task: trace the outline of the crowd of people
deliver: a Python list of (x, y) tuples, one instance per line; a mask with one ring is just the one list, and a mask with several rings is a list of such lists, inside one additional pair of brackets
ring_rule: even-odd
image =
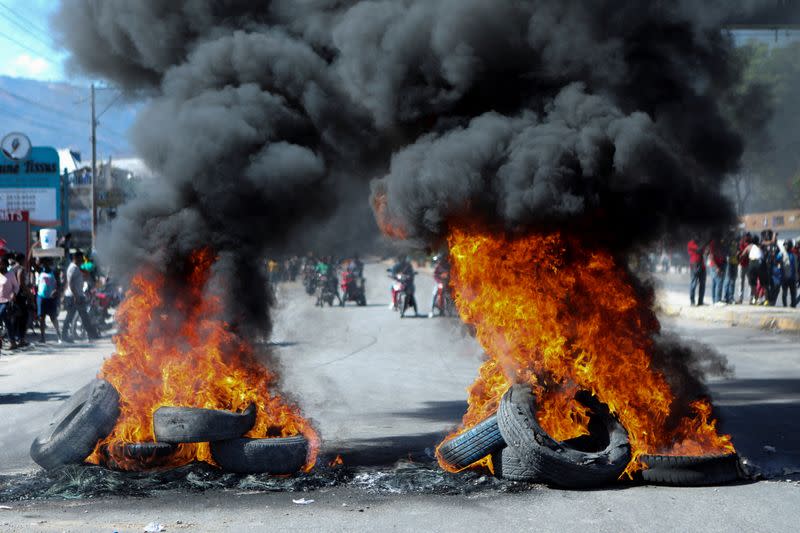
[(759, 234), (745, 233), (740, 235), (732, 234), (722, 238), (702, 242), (697, 236), (689, 241), (687, 247), (691, 277), (689, 291), (691, 305), (704, 305), (704, 300), (708, 271), (711, 271), (711, 290), (712, 304), (718, 306), (743, 303), (747, 300), (750, 305), (760, 305), (775, 306), (780, 301), (784, 307), (796, 307), (798, 303), (798, 283), (800, 279), (800, 250), (797, 243), (788, 239), (782, 240), (773, 230), (764, 230)]
[[(0, 337), (0, 349), (8, 341), (7, 347), (12, 350), (29, 345), (28, 331), (39, 332), (38, 342), (45, 343), (46, 320), (49, 319), (58, 343), (73, 342), (76, 324), (76, 316), (80, 317), (80, 325), (89, 339), (99, 338), (98, 328), (89, 312), (90, 307), (87, 303), (99, 281), (95, 263), (79, 250), (73, 251), (67, 264), (62, 261), (51, 258), (35, 258), (0, 248), (0, 326), (2, 330)], [(66, 315), (61, 325), (58, 318), (60, 308), (65, 309)]]

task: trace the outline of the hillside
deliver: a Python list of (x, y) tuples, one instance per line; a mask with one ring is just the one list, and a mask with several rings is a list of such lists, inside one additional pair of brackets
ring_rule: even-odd
[[(81, 152), (84, 161), (91, 157), (89, 87), (81, 87), (59, 82), (48, 82), (0, 76), (0, 136), (12, 131), (18, 131), (27, 134), (34, 145), (45, 145), (70, 148)], [(116, 90), (97, 90), (97, 113), (100, 114), (113, 100), (113, 105), (99, 118), (98, 137), (98, 157), (116, 157), (133, 155), (133, 151), (126, 134), (134, 119), (139, 104), (122, 100)]]

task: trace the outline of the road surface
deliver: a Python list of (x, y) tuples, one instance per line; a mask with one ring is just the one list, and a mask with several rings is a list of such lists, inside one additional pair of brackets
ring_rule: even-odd
[[(263, 359), (280, 368), (281, 386), (315, 424), (324, 440), (321, 463), (341, 453), (348, 472), (345, 480), (306, 492), (288, 492), (242, 482), (226, 488), (202, 491), (165, 490), (155, 498), (125, 497), (125, 486), (105, 490), (99, 499), (4, 501), (11, 509), (0, 509), (0, 531), (140, 531), (152, 520), (164, 524), (168, 531), (258, 531), (284, 529), (338, 531), (395, 530), (468, 531), (507, 528), (546, 531), (691, 531), (796, 531), (800, 516), (800, 337), (796, 335), (676, 319), (664, 320), (665, 329), (715, 346), (736, 369), (733, 378), (711, 380), (710, 388), (722, 415), (722, 430), (731, 433), (738, 450), (769, 479), (732, 486), (689, 489), (639, 486), (590, 491), (562, 491), (539, 486), (513, 487), (475, 476), (443, 476), (430, 466), (433, 447), (459, 420), (465, 409), (465, 388), (473, 381), (482, 351), (455, 319), (401, 318), (388, 309), (389, 281), (380, 262), (367, 265), (368, 307), (316, 308), (297, 283), (281, 285), (272, 345)], [(104, 357), (113, 351), (109, 340), (88, 345), (48, 346), (0, 357), (0, 484), (21, 487), (38, 478), (27, 452), (31, 441), (57, 403), (94, 376)], [(432, 279), (423, 271), (417, 282), (420, 313), (428, 311)], [(316, 501), (306, 505), (292, 503), (302, 497)]]

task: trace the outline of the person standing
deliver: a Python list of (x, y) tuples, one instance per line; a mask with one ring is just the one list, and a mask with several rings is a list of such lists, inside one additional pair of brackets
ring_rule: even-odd
[[(9, 262), (5, 255), (0, 258), (0, 319), (3, 323), (9, 336), (10, 346), (12, 350), (17, 348), (17, 341), (12, 312), (13, 303), (19, 288), (15, 273), (9, 271)], [(2, 348), (2, 337), (0, 337), (0, 348)]]
[(758, 287), (762, 273), (762, 266), (763, 252), (759, 245), (759, 236), (753, 236), (750, 243), (746, 247), (740, 254), (741, 258), (748, 257), (747, 277), (750, 289), (750, 304), (755, 305), (758, 301), (759, 296)]
[[(706, 270), (704, 260), (706, 245), (699, 245), (699, 239), (695, 237), (688, 242), (687, 249), (689, 258), (691, 278), (690, 285), (690, 304), (694, 306), (696, 300), (698, 306), (703, 305), (706, 277)], [(697, 292), (697, 300), (694, 299)]]
[(58, 313), (57, 298), (57, 283), (49, 261), (45, 261), (42, 265), (37, 282), (37, 312), (39, 317), (40, 331), (40, 342), (45, 343), (45, 325), (46, 317), (49, 317), (54, 328), (58, 339), (58, 343), (62, 343), (57, 317)]
[(725, 282), (724, 301), (728, 304), (735, 304), (735, 299), (736, 282), (738, 277), (739, 257), (739, 239), (734, 235), (730, 235), (727, 241), (726, 252), (726, 265)]
[(723, 290), (725, 277), (725, 273), (727, 260), (725, 252), (725, 242), (716, 239), (711, 241), (710, 245), (709, 262), (711, 267), (712, 281), (712, 303), (716, 306), (726, 304), (723, 300)]
[(64, 295), (64, 303), (66, 310), (66, 315), (62, 330), (61, 338), (65, 342), (73, 342), (69, 335), (69, 328), (77, 311), (83, 323), (89, 339), (97, 339), (98, 335), (88, 315), (86, 308), (86, 298), (83, 289), (84, 277), (80, 267), (83, 263), (83, 253), (79, 250), (72, 254), (72, 260), (67, 269), (66, 276), (66, 287)]
[(797, 258), (794, 252), (794, 243), (790, 240), (783, 241), (783, 247), (780, 252), (780, 258), (783, 269), (781, 292), (782, 306), (787, 307), (787, 295), (790, 296), (789, 302), (792, 308), (796, 307), (798, 302), (797, 297), (797, 291), (798, 269)]
[(747, 231), (741, 239), (739, 243), (739, 265), (740, 287), (739, 296), (737, 300), (737, 304), (742, 304), (744, 300), (744, 294), (745, 286), (749, 284), (748, 279), (749, 258), (747, 254), (744, 254), (744, 250), (752, 243), (752, 235)]

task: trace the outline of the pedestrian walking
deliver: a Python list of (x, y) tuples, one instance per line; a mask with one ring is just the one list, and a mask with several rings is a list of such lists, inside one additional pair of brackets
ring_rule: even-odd
[(69, 329), (76, 313), (79, 315), (89, 338), (94, 339), (98, 338), (98, 334), (88, 315), (86, 307), (86, 297), (83, 290), (84, 278), (83, 274), (80, 268), (83, 263), (83, 253), (79, 250), (72, 254), (72, 260), (67, 269), (64, 298), (64, 305), (66, 309), (66, 315), (62, 329), (61, 339), (65, 342), (73, 342), (69, 335)]
[(57, 286), (56, 279), (52, 271), (52, 267), (48, 259), (42, 265), (38, 276), (37, 285), (37, 313), (39, 318), (40, 330), (40, 342), (45, 343), (45, 327), (46, 317), (49, 317), (57, 335), (58, 343), (62, 342), (58, 323)]
[[(703, 305), (706, 278), (705, 257), (706, 245), (700, 245), (696, 236), (688, 242), (687, 249), (689, 257), (691, 277), (690, 286), (690, 304), (694, 306), (696, 301), (698, 306)], [(697, 292), (697, 299), (694, 298)]]

